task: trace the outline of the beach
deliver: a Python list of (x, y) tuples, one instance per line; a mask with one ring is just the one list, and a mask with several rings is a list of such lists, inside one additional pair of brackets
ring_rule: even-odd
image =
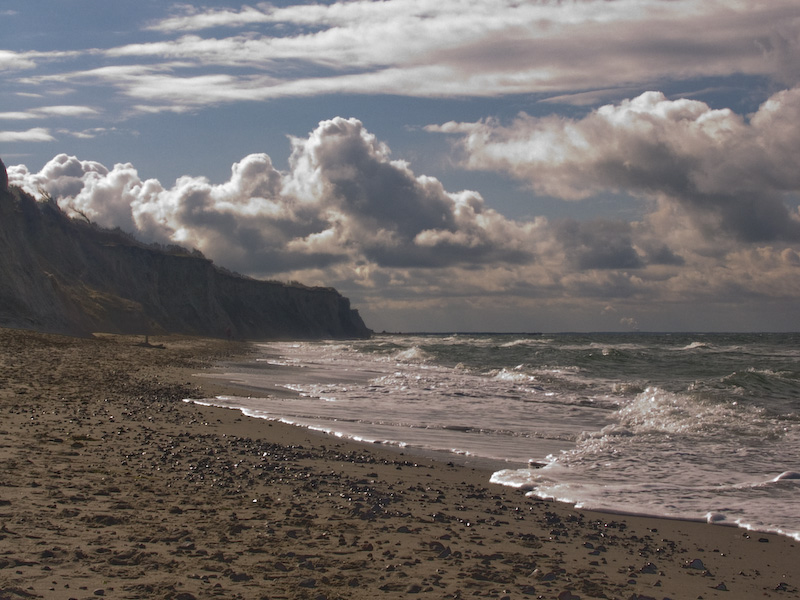
[(492, 471), (435, 461), (388, 448), (353, 442), (266, 420), (245, 418), (239, 411), (189, 404), (183, 399), (248, 392), (201, 376), (219, 363), (252, 352), (247, 343), (172, 336), (150, 338), (107, 335), (76, 339), (4, 328), (0, 338), (0, 598), (144, 598), (184, 600), (207, 598), (448, 598), (659, 599), (800, 597), (800, 543), (787, 537), (704, 523), (582, 511), (560, 503), (527, 497), (522, 491), (489, 483)]

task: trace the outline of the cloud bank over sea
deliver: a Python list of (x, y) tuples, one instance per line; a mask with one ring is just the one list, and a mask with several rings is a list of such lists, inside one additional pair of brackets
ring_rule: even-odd
[(634, 322), (628, 307), (647, 304), (662, 312), (665, 326), (689, 307), (697, 311), (693, 328), (715, 328), (713, 316), (724, 316), (726, 302), (759, 304), (789, 311), (800, 291), (800, 219), (796, 193), (800, 186), (800, 87), (774, 93), (754, 114), (740, 114), (691, 99), (671, 100), (659, 92), (647, 92), (574, 118), (520, 114), (512, 121), (445, 122), (425, 128), (453, 142), (461, 167), (479, 172), (504, 172), (540, 196), (589, 205), (601, 194), (624, 195), (636, 202), (642, 218), (603, 217), (510, 219), (499, 212), (477, 190), (450, 191), (438, 178), (413, 171), (408, 161), (392, 159), (391, 149), (356, 118), (323, 120), (307, 137), (291, 137), (288, 169), (277, 169), (267, 153), (249, 154), (232, 166), (229, 180), (216, 184), (199, 175), (182, 175), (171, 185), (143, 177), (132, 163), (107, 165), (65, 154), (57, 155), (37, 173), (22, 165), (9, 167), (10, 182), (31, 192), (48, 191), (67, 212), (80, 213), (100, 225), (121, 228), (148, 242), (175, 243), (198, 249), (219, 264), (252, 276), (334, 285), (352, 298), (364, 314), (395, 313), (398, 321), (421, 309), (438, 314), (485, 310), (497, 316), (486, 324), (501, 326), (505, 317), (523, 311), (562, 312), (560, 328), (592, 318), (618, 327)]

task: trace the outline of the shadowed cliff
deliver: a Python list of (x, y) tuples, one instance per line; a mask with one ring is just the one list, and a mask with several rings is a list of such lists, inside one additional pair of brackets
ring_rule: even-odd
[(306, 339), (367, 337), (371, 333), (347, 299), (331, 288), (316, 288), (255, 280), (220, 270), (204, 257), (175, 247), (165, 250), (144, 245), (119, 230), (110, 231), (65, 215), (53, 201), (38, 201), (0, 180), (0, 326), (82, 335), (97, 331), (134, 334), (179, 333), (218, 337), (229, 335), (242, 339)]

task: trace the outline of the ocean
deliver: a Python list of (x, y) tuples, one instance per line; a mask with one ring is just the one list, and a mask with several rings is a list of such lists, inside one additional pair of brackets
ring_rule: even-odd
[(250, 397), (221, 397), (204, 400), (209, 404), (241, 409), (246, 415), (285, 422), (346, 438), (394, 446), (405, 454), (423, 454), (454, 462), (491, 468), (493, 482), (521, 488), (533, 496), (560, 500), (582, 508), (714, 522), (787, 535), (800, 540), (800, 334), (613, 334), (529, 334), (377, 335), (368, 340), (341, 342), (287, 342), (256, 344), (257, 354), (247, 361), (228, 364), (218, 376), (248, 388)]

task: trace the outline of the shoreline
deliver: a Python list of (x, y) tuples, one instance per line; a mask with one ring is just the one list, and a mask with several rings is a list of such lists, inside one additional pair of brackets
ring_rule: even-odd
[[(228, 411), (239, 412), (244, 418), (265, 421), (283, 427), (292, 427), (318, 438), (315, 442), (322, 444), (332, 440), (340, 440), (368, 448), (373, 448), (418, 460), (428, 460), (438, 464), (458, 467), (484, 473), (488, 483), (525, 494), (531, 489), (525, 485), (518, 486), (495, 482), (492, 476), (505, 464), (500, 460), (480, 457), (472, 458), (442, 450), (441, 451), (402, 446), (397, 443), (361, 440), (355, 439), (299, 424), (289, 423), (280, 419), (248, 415), (246, 409), (233, 406), (227, 407), (213, 404), (207, 399), (186, 399), (185, 401), (202, 407), (222, 409)], [(795, 542), (800, 543), (795, 534), (751, 528), (732, 521), (724, 520), (711, 521), (703, 517), (685, 517), (619, 510), (608, 508), (587, 508), (576, 503), (551, 497), (533, 496), (537, 501), (552, 502), (581, 511), (623, 517), (628, 517), (715, 525), (719, 527), (729, 527), (750, 535), (765, 534), (775, 535), (788, 538)], [(517, 466), (505, 466), (511, 469), (525, 467), (521, 464)]]
[[(363, 418), (373, 424), (375, 415), (360, 415), (346, 410), (341, 418), (323, 408), (322, 417), (314, 418), (314, 407), (303, 403), (305, 394), (295, 390), (294, 383), (307, 384), (309, 365), (299, 364), (297, 357), (289, 353), (286, 358), (281, 347), (269, 348), (269, 342), (256, 342), (255, 362), (235, 361), (220, 365), (211, 373), (198, 374), (220, 383), (236, 385), (234, 392), (194, 401), (214, 406), (241, 411), (244, 416), (302, 428), (325, 437), (333, 437), (446, 463), (451, 462), (488, 471), (487, 481), (522, 491), (540, 499), (556, 501), (581, 510), (590, 510), (599, 513), (681, 520), (734, 527), (753, 533), (774, 533), (800, 542), (798, 528), (788, 529), (746, 518), (750, 513), (742, 511), (735, 515), (728, 509), (718, 512), (705, 506), (701, 510), (681, 511), (673, 504), (668, 511), (668, 497), (662, 505), (647, 505), (647, 509), (629, 510), (629, 502), (612, 503), (597, 496), (588, 501), (577, 500), (564, 493), (555, 496), (535, 493), (536, 489), (523, 475), (528, 469), (546, 466), (548, 462), (544, 454), (533, 455), (543, 457), (526, 461), (500, 458), (451, 449), (430, 439), (403, 438), (403, 427), (395, 429), (399, 435), (383, 438), (349, 426), (350, 420)], [(308, 379), (319, 384), (327, 383), (326, 375), (338, 382), (339, 374), (334, 371), (325, 371), (322, 377)], [(576, 448), (574, 440), (570, 448), (552, 449), (548, 457)], [(290, 406), (292, 397), (300, 399), (300, 409)], [(348, 364), (346, 371), (360, 372)], [(321, 370), (312, 358), (313, 369)], [(354, 375), (353, 382), (362, 380), (360, 376)], [(383, 418), (376, 421), (383, 425)]]
[(488, 482), (491, 471), (437, 461), (377, 444), (360, 443), (291, 425), (243, 416), (240, 412), (182, 401), (235, 392), (236, 386), (214, 382), (201, 374), (218, 362), (247, 354), (247, 344), (176, 336), (150, 337), (155, 348), (140, 347), (141, 337), (101, 335), (86, 340), (2, 328), (0, 338), (0, 598), (162, 598), (166, 600), (213, 598), (461, 598), (658, 598), (800, 597), (799, 542), (777, 534), (759, 534), (729, 525), (579, 510), (565, 504), (526, 497), (520, 490)]
[[(235, 406), (224, 406), (220, 404), (216, 404), (209, 398), (185, 400), (199, 406), (217, 408), (239, 412), (243, 417), (277, 424), (281, 426), (293, 427), (319, 437), (320, 444), (327, 440), (340, 440), (370, 448), (378, 448), (384, 451), (401, 455), (407, 455), (444, 464), (452, 463), (465, 468), (473, 468), (487, 473), (487, 482), (496, 471), (504, 469), (524, 468), (526, 464), (501, 459), (484, 457), (458, 452), (451, 452), (446, 450), (429, 449), (408, 445), (403, 442), (391, 440), (374, 440), (357, 439), (338, 432), (332, 432), (302, 424), (290, 422), (281, 417), (275, 418), (249, 414), (248, 409)], [(221, 394), (214, 397), (218, 402), (223, 398), (235, 398), (239, 396), (232, 394)], [(263, 392), (263, 390), (252, 390), (258, 392)]]

